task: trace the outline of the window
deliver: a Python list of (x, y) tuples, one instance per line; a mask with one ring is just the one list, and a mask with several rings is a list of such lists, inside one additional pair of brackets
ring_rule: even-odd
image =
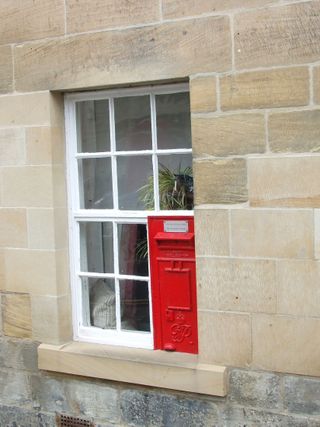
[(72, 283), (74, 331), (76, 340), (148, 348), (153, 348), (153, 331), (147, 236), (147, 215), (192, 215), (193, 199), (192, 159), (188, 85), (172, 85), (149, 88), (87, 93), (71, 94), (66, 97), (66, 115), (69, 206), (71, 275)]

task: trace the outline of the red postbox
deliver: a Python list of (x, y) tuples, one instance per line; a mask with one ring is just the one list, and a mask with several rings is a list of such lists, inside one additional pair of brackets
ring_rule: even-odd
[(150, 259), (152, 299), (155, 349), (161, 349), (169, 351), (175, 351), (198, 354), (197, 310), (196, 295), (195, 249), (194, 234), (194, 222), (192, 217), (184, 217), (148, 217), (148, 232)]

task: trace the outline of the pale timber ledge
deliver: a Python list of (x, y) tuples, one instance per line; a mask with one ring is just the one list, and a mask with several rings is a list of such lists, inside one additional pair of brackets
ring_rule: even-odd
[(71, 342), (61, 345), (41, 344), (38, 348), (38, 365), (39, 369), (89, 377), (163, 388), (224, 397), (227, 393), (227, 367), (198, 363), (198, 356), (180, 353), (169, 353), (157, 350), (146, 350), (87, 343)]

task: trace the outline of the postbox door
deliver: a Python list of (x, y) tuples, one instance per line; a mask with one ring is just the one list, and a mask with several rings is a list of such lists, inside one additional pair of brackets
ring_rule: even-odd
[(164, 217), (151, 217), (149, 221), (149, 235), (151, 278), (151, 283), (153, 303), (153, 309), (155, 344), (155, 348), (171, 351), (198, 353), (197, 315), (196, 294), (196, 283), (193, 218), (187, 217), (188, 224), (185, 232), (165, 232), (164, 221), (181, 220)]

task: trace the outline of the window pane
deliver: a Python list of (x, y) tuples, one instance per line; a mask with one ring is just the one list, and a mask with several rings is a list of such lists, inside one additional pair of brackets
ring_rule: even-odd
[(115, 122), (116, 144), (117, 150), (143, 150), (152, 148), (150, 109), (150, 100), (149, 96), (137, 96), (133, 97), (126, 97), (114, 99), (115, 113)]
[(76, 103), (77, 125), (78, 152), (95, 152), (110, 151), (110, 139), (109, 116), (109, 105), (108, 100), (99, 100), (97, 101), (84, 101)]
[(80, 207), (87, 209), (112, 209), (113, 207), (112, 185), (111, 162), (110, 158), (102, 158), (100, 159), (87, 159), (79, 160), (80, 199)]
[(83, 296), (84, 322), (86, 326), (93, 326), (104, 329), (116, 329), (116, 306), (115, 287), (113, 279), (91, 278), (82, 278), (83, 290)]
[(121, 329), (126, 330), (144, 331), (149, 332), (150, 328), (149, 302), (148, 289), (148, 282), (129, 280), (121, 280), (120, 283), (121, 315)]
[(189, 93), (185, 92), (186, 93), (179, 93), (160, 95), (156, 95), (157, 127), (157, 133), (158, 149), (191, 148), (191, 135), (190, 110)]
[(81, 271), (85, 272), (114, 273), (113, 244), (113, 228), (111, 222), (84, 222), (80, 224), (80, 240), (81, 242), (80, 251)]
[(187, 154), (183, 155), (166, 155), (158, 156), (159, 168), (159, 189), (160, 209), (165, 210), (186, 210), (193, 209), (193, 185), (192, 162), (192, 154)]
[[(154, 205), (153, 196), (153, 177), (152, 160), (151, 156), (122, 156), (117, 158), (118, 172), (119, 205), (119, 209), (130, 210), (136, 210), (153, 209)], [(148, 191), (148, 196), (146, 199), (145, 192), (146, 188)]]
[(118, 236), (119, 258), (119, 270), (120, 274), (144, 276), (148, 276), (148, 254), (147, 231), (145, 224), (118, 224)]

